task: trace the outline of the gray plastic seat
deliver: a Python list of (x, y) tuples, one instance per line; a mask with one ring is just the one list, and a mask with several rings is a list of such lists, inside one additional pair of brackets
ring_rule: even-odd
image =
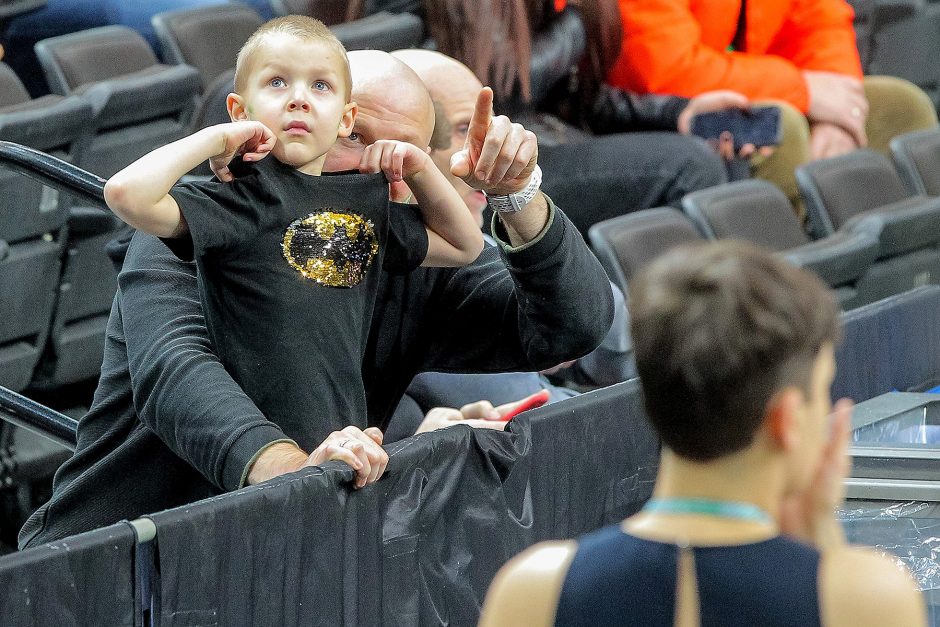
[[(146, 153), (185, 135), (201, 84), (199, 73), (186, 65), (170, 66), (159, 64), (147, 42), (134, 30), (119, 26), (108, 26), (39, 41), (34, 47), (52, 91), (64, 95), (80, 95), (91, 104), (91, 114), (86, 122), (94, 132), (77, 165), (99, 176), (108, 177)], [(119, 220), (98, 208), (72, 207), (69, 217), (69, 239), (51, 337), (51, 347), (33, 381), (34, 387), (49, 388), (96, 377), (100, 368), (103, 346), (103, 335), (116, 286), (116, 272), (103, 247), (125, 226)]]
[(186, 64), (199, 70), (204, 92), (221, 75), (235, 68), (237, 53), (253, 32), (264, 23), (258, 12), (247, 6), (234, 2), (233, 3), (165, 12), (154, 15), (150, 20), (160, 42), (164, 62), (171, 64)]
[(613, 282), (625, 292), (628, 284), (637, 271), (662, 253), (678, 245), (703, 240), (702, 236), (684, 214), (674, 208), (657, 208), (638, 211), (597, 223), (591, 226), (588, 233), (590, 242), (599, 260)]
[(796, 169), (796, 178), (806, 205), (812, 234), (819, 239), (838, 231), (868, 234), (879, 241), (879, 259), (857, 286), (866, 303), (940, 279), (940, 199), (910, 194), (889, 160), (872, 150), (858, 150), (838, 157), (809, 163)]
[(890, 144), (893, 158), (902, 179), (910, 193), (919, 195), (934, 196), (940, 196), (940, 130), (936, 128), (908, 133), (895, 137)]
[(304, 15), (313, 17), (320, 20), (328, 26), (345, 22), (354, 18), (348, 11), (350, 3), (345, 0), (270, 0), (270, 4), (273, 11), (277, 16), (296, 15)]
[(682, 201), (683, 210), (697, 226), (704, 236), (710, 239), (733, 238), (747, 240), (779, 253), (793, 263), (814, 271), (835, 290), (840, 301), (846, 308), (858, 305), (854, 284), (879, 256), (880, 247), (877, 239), (868, 234), (839, 231), (817, 241), (810, 241), (786, 196), (771, 183), (760, 180), (745, 180), (721, 185), (688, 194)]
[(411, 13), (391, 13), (383, 11), (366, 17), (339, 24), (331, 25), (331, 29), (347, 50), (375, 49), (390, 52), (396, 50), (418, 47), (424, 40), (425, 36), (424, 24), (420, 17)]
[[(0, 300), (0, 385), (17, 391), (25, 388), (31, 379), (48, 337), (60, 274), (62, 253), (65, 239), (68, 201), (56, 191), (18, 173), (0, 168), (0, 292), (3, 296)], [(91, 107), (81, 99), (49, 95), (32, 101), (22, 84), (9, 67), (0, 62), (0, 140), (19, 143), (69, 159), (80, 149)]]

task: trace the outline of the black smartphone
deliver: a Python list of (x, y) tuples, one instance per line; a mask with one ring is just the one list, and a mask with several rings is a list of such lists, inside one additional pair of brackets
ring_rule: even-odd
[(732, 109), (698, 114), (691, 119), (691, 133), (707, 140), (712, 139), (717, 140), (723, 132), (728, 131), (733, 135), (734, 149), (737, 153), (745, 144), (753, 144), (756, 148), (779, 145), (781, 138), (781, 120), (779, 107), (773, 106), (751, 108), (750, 110)]

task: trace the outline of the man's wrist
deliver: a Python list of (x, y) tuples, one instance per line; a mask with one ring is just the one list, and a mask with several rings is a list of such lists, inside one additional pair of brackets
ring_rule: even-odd
[(503, 225), (508, 242), (503, 241), (497, 231), (493, 228), (493, 236), (507, 252), (518, 252), (538, 243), (549, 229), (554, 215), (547, 197), (540, 191), (527, 206), (520, 212), (502, 214), (494, 212), (493, 223), (494, 228), (499, 221)]
[(246, 485), (253, 485), (287, 473), (293, 472), (303, 467), (304, 464), (309, 456), (292, 441), (286, 440), (271, 443), (259, 451), (249, 466), (245, 482)]

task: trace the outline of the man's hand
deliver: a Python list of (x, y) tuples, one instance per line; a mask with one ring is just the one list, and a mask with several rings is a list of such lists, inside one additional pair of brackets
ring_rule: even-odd
[(494, 407), (490, 401), (483, 400), (465, 405), (459, 409), (443, 407), (431, 408), (415, 433), (422, 433), (444, 428), (458, 424), (464, 424), (474, 428), (484, 428), (502, 430), (506, 424), (504, 417), (521, 405), (526, 403), (535, 396), (542, 393), (538, 392), (519, 400)]
[(312, 453), (308, 455), (292, 443), (278, 443), (270, 446), (258, 457), (249, 472), (247, 480), (248, 484), (254, 484), (310, 466), (315, 466), (331, 460), (343, 461), (351, 466), (356, 472), (354, 487), (358, 489), (377, 480), (384, 472), (388, 462), (388, 455), (382, 447), (383, 435), (379, 429), (372, 427), (362, 430), (353, 426), (348, 426), (341, 430), (331, 433)]
[(513, 123), (505, 116), (492, 116), (493, 91), (485, 86), (479, 93), (469, 125), (464, 148), (453, 155), (451, 162), (451, 172), (462, 179), (473, 188), (482, 190), (492, 195), (506, 195), (524, 189), (537, 163), (538, 149), (536, 135), (519, 124)]
[(816, 123), (811, 126), (809, 147), (811, 159), (819, 159), (833, 157), (848, 153), (859, 147), (852, 135), (840, 126), (829, 123)]
[(829, 72), (808, 71), (802, 71), (809, 93), (809, 109), (807, 116), (811, 123), (830, 123), (841, 127), (851, 135), (857, 147), (864, 147), (867, 143), (865, 125), (869, 109), (869, 104), (865, 96), (862, 83), (857, 79), (845, 75)]
[(360, 172), (367, 173), (383, 172), (390, 183), (397, 183), (423, 171), (428, 167), (434, 167), (428, 153), (409, 143), (391, 140), (379, 140), (365, 148), (360, 161), (359, 168)]
[(228, 167), (229, 163), (234, 159), (236, 155), (241, 154), (244, 161), (257, 161), (263, 159), (273, 148), (277, 140), (273, 132), (260, 122), (252, 121), (237, 121), (212, 127), (214, 131), (219, 133), (220, 151), (209, 159), (210, 168), (220, 181), (229, 182), (235, 179)]
[(853, 403), (847, 399), (841, 399), (836, 404), (832, 415), (829, 439), (820, 458), (816, 472), (803, 492), (786, 496), (780, 510), (780, 525), (783, 532), (794, 537), (811, 543), (820, 548), (844, 543), (844, 537), (834, 515), (835, 510), (844, 500), (845, 491), (844, 482), (850, 467), (850, 461), (847, 452)]

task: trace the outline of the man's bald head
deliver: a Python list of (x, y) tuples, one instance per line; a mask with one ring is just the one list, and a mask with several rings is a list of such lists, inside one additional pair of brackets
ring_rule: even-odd
[(431, 94), (433, 100), (441, 102), (453, 93), (454, 88), (462, 92), (465, 99), (467, 93), (472, 93), (471, 99), (475, 102), (476, 97), (483, 85), (470, 68), (453, 58), (435, 51), (416, 49), (393, 51), (392, 56), (401, 61), (417, 73)]
[(450, 173), (450, 158), (464, 146), (470, 122), (482, 84), (472, 71), (464, 64), (442, 53), (426, 50), (410, 49), (397, 51), (391, 54), (406, 64), (421, 78), (438, 108), (438, 116), (431, 156), (437, 166), (461, 194), (471, 211), (481, 219), (482, 211), (486, 204), (483, 194), (471, 188), (459, 178)]
[(357, 103), (358, 111), (353, 130), (349, 138), (340, 138), (328, 153), (324, 167), (325, 171), (337, 171), (357, 168), (364, 147), (380, 140), (396, 140), (410, 143), (427, 150), (434, 129), (435, 111), (428, 91), (420, 77), (404, 63), (384, 51), (350, 51), (348, 55), (353, 84), (351, 99)]

